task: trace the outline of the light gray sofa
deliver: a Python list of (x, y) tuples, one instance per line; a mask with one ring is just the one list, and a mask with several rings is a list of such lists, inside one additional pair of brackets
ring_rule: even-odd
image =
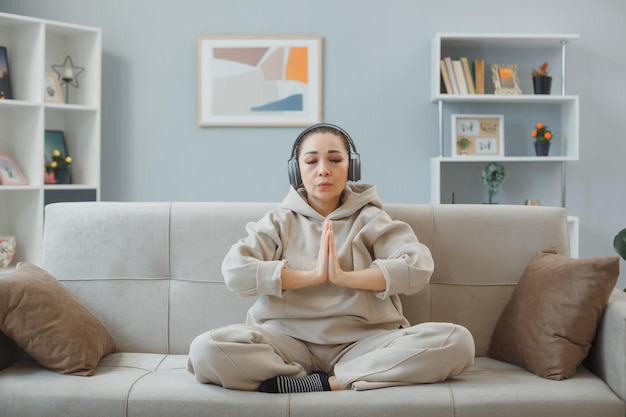
[(257, 220), (276, 204), (266, 203), (57, 203), (46, 207), (42, 266), (78, 296), (108, 328), (119, 350), (101, 359), (94, 377), (65, 376), (24, 360), (0, 370), (0, 417), (45, 416), (153, 417), (158, 416), (395, 416), (488, 417), (625, 416), (626, 387), (626, 294), (613, 291), (590, 356), (573, 378), (561, 381), (545, 380), (520, 367), (486, 357), (492, 331), (523, 270), (537, 251), (555, 245), (563, 255), (569, 253), (565, 210), (558, 208), (495, 205), (386, 205), (391, 216), (411, 224), (420, 240), (430, 247), (435, 261), (435, 272), (428, 288), (420, 293), (403, 299), (405, 313), (411, 322), (446, 321), (464, 324), (475, 338), (477, 356), (473, 367), (461, 376), (443, 383), (372, 390), (298, 394), (270, 394), (227, 390), (217, 386), (199, 384), (186, 369), (188, 348), (193, 337), (211, 328), (244, 321), (246, 310), (254, 300), (238, 298), (226, 289), (220, 270), (221, 262), (229, 247), (244, 235), (244, 223)]

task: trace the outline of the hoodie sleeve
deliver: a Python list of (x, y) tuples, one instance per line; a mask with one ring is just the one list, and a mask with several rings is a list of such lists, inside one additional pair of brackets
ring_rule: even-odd
[(226, 285), (231, 291), (243, 297), (263, 295), (272, 295), (280, 297), (282, 293), (281, 270), (286, 267), (286, 261), (281, 259), (282, 247), (278, 227), (272, 219), (272, 213), (269, 213), (257, 223), (248, 223), (246, 227), (247, 236), (239, 241), (231, 247), (222, 264), (222, 271)]
[(426, 287), (434, 270), (434, 263), (431, 253), (427, 246), (419, 242), (411, 227), (404, 222), (392, 220), (384, 211), (374, 222), (370, 223), (378, 232), (372, 246), (372, 251), (374, 258), (372, 265), (381, 269), (387, 284), (385, 291), (375, 294), (379, 298), (384, 299), (392, 295), (417, 293)]

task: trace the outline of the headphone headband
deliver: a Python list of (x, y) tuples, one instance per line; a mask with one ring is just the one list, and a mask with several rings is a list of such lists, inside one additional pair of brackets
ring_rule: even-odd
[(358, 154), (356, 148), (352, 139), (346, 130), (336, 125), (328, 123), (319, 123), (308, 127), (304, 131), (299, 134), (294, 143), (291, 154), (291, 158), (297, 158), (296, 152), (299, 145), (302, 139), (308, 134), (312, 131), (317, 129), (326, 127), (332, 129), (336, 131), (345, 137), (348, 143), (349, 149), (350, 154)]
[(336, 125), (328, 123), (318, 123), (307, 128), (299, 134), (294, 143), (292, 150), (290, 159), (288, 161), (288, 171), (290, 184), (297, 189), (302, 185), (302, 181), (298, 162), (296, 154), (300, 143), (311, 131), (323, 128), (329, 128), (344, 136), (348, 144), (349, 152), (349, 161), (348, 180), (353, 181), (359, 181), (361, 177), (360, 170), (360, 156), (357, 151), (353, 141), (349, 134), (343, 129)]

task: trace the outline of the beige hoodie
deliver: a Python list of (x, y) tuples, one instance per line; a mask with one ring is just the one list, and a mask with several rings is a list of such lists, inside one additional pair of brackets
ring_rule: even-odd
[(404, 317), (398, 294), (411, 294), (422, 290), (428, 283), (434, 267), (429, 249), (419, 242), (411, 228), (405, 223), (393, 220), (382, 209), (382, 204), (373, 185), (347, 183), (342, 204), (326, 218), (332, 222), (337, 252), (342, 270), (349, 271), (377, 267), (383, 272), (387, 285), (385, 292), (376, 292), (339, 287), (327, 282), (314, 287), (283, 291), (281, 284), (281, 269), (311, 270), (315, 268), (321, 234), (325, 219), (307, 204), (305, 189), (291, 190), (278, 208), (268, 213), (258, 223), (249, 223), (246, 227), (248, 236), (233, 245), (223, 262), (222, 269), (228, 288), (242, 296), (258, 296), (258, 300), (248, 311), (247, 324), (255, 325), (313, 343), (322, 344), (339, 344), (355, 342), (380, 331), (410, 326)]

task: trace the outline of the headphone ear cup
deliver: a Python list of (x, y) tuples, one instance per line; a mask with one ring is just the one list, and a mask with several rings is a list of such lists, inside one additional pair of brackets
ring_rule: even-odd
[(296, 189), (299, 187), (302, 182), (299, 168), (299, 164), (296, 158), (291, 158), (288, 162), (288, 172), (290, 184)]
[(349, 171), (348, 180), (356, 182), (361, 179), (361, 165), (360, 156), (357, 154), (351, 154), (350, 157), (349, 167)]

